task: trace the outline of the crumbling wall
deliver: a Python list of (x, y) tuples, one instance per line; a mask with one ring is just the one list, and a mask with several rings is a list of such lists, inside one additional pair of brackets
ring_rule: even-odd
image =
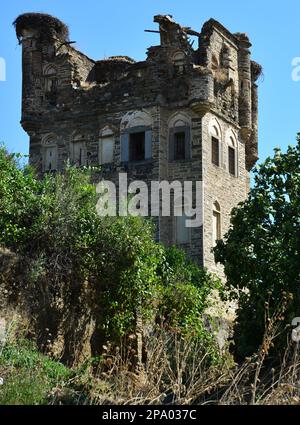
[[(261, 71), (260, 67), (251, 60), (249, 38), (243, 33), (232, 34), (218, 22), (212, 19), (205, 23), (200, 33), (180, 25), (170, 16), (156, 15), (153, 20), (159, 25), (160, 44), (148, 48), (146, 61), (136, 62), (129, 57), (117, 56), (95, 61), (76, 50), (70, 42), (62, 23), (45, 19), (44, 23), (49, 26), (46, 37), (42, 36), (40, 29), (41, 16), (25, 22), (20, 17), (17, 32), (23, 48), (23, 104), (22, 125), (30, 136), (30, 162), (42, 173), (43, 145), (49, 134), (56, 141), (58, 154), (58, 169), (62, 170), (70, 156), (72, 142), (76, 133), (82, 135), (86, 145), (88, 165), (98, 165), (99, 134), (104, 127), (112, 128), (115, 141), (113, 163), (105, 165), (95, 179), (104, 178), (118, 182), (118, 174), (126, 171), (129, 175), (129, 180), (143, 180), (149, 184), (153, 180), (203, 181), (205, 190), (203, 210), (205, 219), (203, 227), (192, 229), (190, 242), (182, 247), (197, 262), (220, 274), (222, 270), (214, 262), (212, 252), (212, 202), (219, 200), (222, 210), (222, 235), (228, 228), (231, 209), (245, 199), (249, 185), (249, 171), (257, 160), (258, 136), (258, 98), (256, 81)], [(121, 162), (121, 124), (125, 114), (143, 111), (152, 118), (152, 159), (139, 163)], [(170, 120), (173, 115), (182, 113), (190, 123), (191, 157), (182, 162), (174, 162), (169, 159)], [(216, 168), (211, 162), (211, 136), (209, 129), (211, 118), (217, 118), (222, 129), (220, 139), (222, 150), (220, 167)], [(174, 243), (174, 217), (159, 217), (157, 221), (156, 238), (169, 245)], [(228, 146), (226, 138), (229, 130), (236, 134), (236, 147), (238, 166), (236, 176), (231, 176), (228, 171)], [(45, 92), (46, 72), (52, 66), (56, 69), (56, 81), (52, 91)], [(193, 46), (191, 37), (198, 37), (199, 47)]]

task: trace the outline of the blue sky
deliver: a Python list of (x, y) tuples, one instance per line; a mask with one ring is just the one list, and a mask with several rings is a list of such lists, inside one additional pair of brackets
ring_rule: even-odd
[(144, 60), (147, 47), (158, 43), (158, 34), (144, 33), (144, 29), (156, 29), (153, 19), (154, 14), (172, 14), (179, 23), (199, 31), (205, 21), (212, 17), (218, 20), (233, 32), (247, 32), (253, 44), (252, 51), (254, 59), (263, 65), (264, 71), (264, 79), (260, 84), (260, 119), (259, 148), (261, 161), (271, 154), (276, 145), (286, 150), (287, 145), (295, 143), (296, 134), (300, 129), (300, 83), (292, 80), (292, 59), (300, 56), (300, 0), (288, 0), (284, 2), (253, 0), (246, 3), (239, 0), (216, 0), (207, 2), (196, 0), (109, 0), (87, 0), (83, 1), (67, 0), (15, 0), (2, 3), (0, 18), (0, 57), (6, 60), (6, 82), (0, 81), (0, 141), (4, 141), (9, 150), (24, 153), (28, 153), (28, 138), (20, 126), (21, 102), (21, 49), (18, 45), (12, 25), (13, 20), (21, 13), (35, 11), (53, 14), (69, 25), (72, 40), (77, 40), (77, 47), (89, 56), (95, 59), (113, 55), (127, 55), (139, 60)]

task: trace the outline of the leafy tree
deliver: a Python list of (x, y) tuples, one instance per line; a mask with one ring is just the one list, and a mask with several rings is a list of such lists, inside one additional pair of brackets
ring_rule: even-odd
[(224, 265), (229, 287), (232, 289), (231, 296), (239, 299), (238, 323), (236, 334), (237, 350), (240, 355), (247, 355), (254, 352), (262, 340), (266, 322), (265, 315), (272, 316), (280, 306), (284, 299), (288, 299), (285, 315), (282, 325), (282, 329), (296, 316), (300, 316), (299, 294), (300, 282), (300, 135), (299, 133), (296, 146), (288, 148), (286, 154), (277, 148), (273, 157), (268, 159), (255, 170), (255, 184), (249, 195), (248, 199), (233, 211), (231, 220), (232, 226), (223, 240), (219, 242), (215, 250), (216, 260)]
[(34, 176), (33, 171), (29, 168), (21, 169), (18, 165), (18, 161), (21, 156), (16, 154), (8, 154), (3, 145), (0, 145), (0, 243), (12, 248), (17, 252), (20, 244), (25, 244), (31, 237), (31, 229), (34, 233), (35, 229), (32, 226), (35, 222), (41, 211), (39, 200), (34, 194), (41, 190), (41, 184)]

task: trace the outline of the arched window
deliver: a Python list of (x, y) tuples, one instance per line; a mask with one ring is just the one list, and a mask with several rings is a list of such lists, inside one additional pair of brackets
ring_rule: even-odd
[(179, 51), (175, 53), (173, 57), (173, 61), (176, 73), (178, 74), (182, 74), (184, 72), (186, 59), (184, 52), (180, 51)]
[(54, 66), (50, 65), (51, 66), (47, 66), (44, 70), (45, 86), (45, 91), (48, 92), (52, 92), (56, 91), (58, 85), (57, 72), (56, 68)]
[(108, 127), (106, 127), (100, 132), (99, 149), (99, 163), (100, 165), (112, 163), (114, 159), (114, 134), (112, 130)]
[(236, 151), (236, 146), (233, 137), (229, 137), (228, 150), (228, 168), (229, 172), (232, 176), (236, 176), (237, 172), (237, 168)]
[(219, 166), (221, 161), (220, 155), (221, 151), (220, 139), (221, 137), (220, 130), (216, 124), (212, 125), (210, 130), (211, 140), (211, 160), (214, 165)]
[(58, 150), (56, 141), (56, 137), (53, 135), (49, 135), (44, 138), (44, 139), (42, 143), (42, 147), (43, 167), (43, 172), (47, 172), (56, 171), (58, 166)]
[(71, 149), (70, 155), (71, 153), (71, 164), (77, 167), (84, 166), (88, 165), (87, 164), (87, 159), (86, 142), (84, 136), (81, 134), (75, 134), (73, 137), (70, 147)]
[(143, 111), (134, 111), (126, 114), (123, 118), (121, 124), (121, 162), (138, 162), (152, 159), (152, 119), (150, 115)]
[(221, 239), (221, 211), (219, 203), (216, 201), (213, 206), (213, 227), (212, 231), (213, 239), (213, 246), (215, 246), (216, 242)]
[(181, 114), (177, 114), (170, 120), (169, 125), (169, 161), (177, 161), (190, 160), (191, 158), (190, 128), (190, 124), (189, 120), (186, 116)]

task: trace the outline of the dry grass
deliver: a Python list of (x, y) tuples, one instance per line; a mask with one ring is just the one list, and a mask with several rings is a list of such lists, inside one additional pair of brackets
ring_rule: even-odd
[(299, 345), (294, 343), (288, 338), (285, 351), (280, 359), (272, 357), (271, 351), (277, 338), (281, 337), (283, 305), (271, 318), (266, 318), (266, 329), (262, 344), (258, 352), (240, 364), (234, 363), (232, 357), (227, 353), (221, 362), (214, 364), (209, 361), (203, 345), (184, 339), (177, 335), (161, 330), (147, 338), (145, 349), (147, 354), (143, 365), (138, 368), (133, 369), (132, 359), (135, 355), (130, 350), (126, 352), (120, 347), (114, 354), (110, 347), (106, 347), (106, 353), (95, 374), (104, 392), (93, 391), (92, 399), (95, 404), (170, 404), (174, 403), (182, 405), (201, 404), (232, 405), (265, 405), (300, 404), (300, 368)]
[(106, 388), (105, 394), (93, 392), (93, 402), (99, 404), (145, 404), (149, 405), (174, 403), (184, 405), (195, 403), (208, 394), (216, 387), (228, 382), (230, 368), (233, 364), (229, 361), (223, 362), (221, 374), (219, 365), (213, 365), (210, 361), (203, 345), (183, 338), (178, 335), (161, 330), (149, 336), (145, 344), (146, 357), (143, 364), (134, 367), (135, 349), (126, 350), (126, 356), (122, 347), (113, 352), (111, 347), (105, 347), (106, 352), (95, 373), (98, 383), (102, 381), (102, 388)]
[[(44, 393), (44, 399), (48, 399), (50, 404), (67, 404), (71, 401), (76, 404), (119, 405), (165, 405), (174, 403), (180, 405), (210, 404), (219, 405), (300, 405), (300, 368), (299, 345), (288, 338), (285, 351), (280, 360), (271, 356), (272, 347), (280, 335), (282, 312), (283, 307), (275, 314), (266, 320), (266, 329), (263, 342), (258, 352), (240, 364), (236, 364), (228, 353), (217, 363), (212, 362), (208, 355), (204, 343), (182, 338), (179, 334), (160, 328), (144, 340), (144, 364), (137, 364), (136, 339), (133, 335), (123, 344), (115, 348), (109, 344), (104, 347), (104, 355), (99, 359), (90, 360), (87, 366), (72, 371), (72, 379), (50, 388), (48, 394)], [(12, 397), (16, 388), (20, 389), (18, 375), (4, 367), (2, 374), (5, 370), (5, 380), (10, 382)], [(28, 391), (31, 376), (35, 372), (29, 368), (27, 359), (22, 380)], [(27, 350), (25, 358), (40, 358), (35, 352), (31, 355)], [(50, 371), (62, 368), (55, 363), (51, 363)], [(39, 403), (38, 392), (29, 396), (35, 400)], [(19, 390), (18, 396), (20, 400), (25, 399)], [(46, 358), (42, 364), (48, 364)], [(11, 353), (23, 352), (19, 350)]]
[[(208, 362), (203, 346), (184, 340), (177, 335), (161, 332), (149, 337), (147, 344), (147, 355), (143, 366), (134, 366), (135, 351), (122, 348), (113, 351), (111, 346), (106, 347), (106, 353), (96, 367), (91, 366), (71, 373), (72, 378), (50, 387), (48, 377), (47, 388), (41, 384), (33, 393), (31, 386), (32, 376), (36, 376), (36, 361), (41, 358), (35, 351), (31, 354), (28, 350), (13, 348), (12, 355), (22, 355), (21, 359), (13, 357), (14, 362), (19, 361), (18, 374), (13, 367), (7, 368), (4, 363), (1, 371), (6, 387), (9, 383), (9, 400), (13, 401), (15, 393), (18, 389), (18, 398), (15, 403), (19, 400), (26, 404), (26, 400), (33, 400), (34, 404), (44, 404), (48, 400), (50, 404), (69, 404), (70, 401), (77, 404), (118, 405), (165, 405), (173, 403), (179, 405), (203, 405), (207, 404), (222, 405), (285, 405), (300, 404), (300, 369), (299, 346), (290, 342), (286, 349), (281, 364), (272, 365), (263, 348), (256, 354), (239, 365), (233, 364), (229, 357), (221, 364), (215, 365)], [(46, 359), (42, 362), (53, 375), (53, 370), (64, 370), (59, 364)], [(43, 398), (39, 396), (39, 387), (43, 388)], [(29, 366), (33, 360), (34, 370)], [(25, 387), (26, 394), (21, 393)]]

